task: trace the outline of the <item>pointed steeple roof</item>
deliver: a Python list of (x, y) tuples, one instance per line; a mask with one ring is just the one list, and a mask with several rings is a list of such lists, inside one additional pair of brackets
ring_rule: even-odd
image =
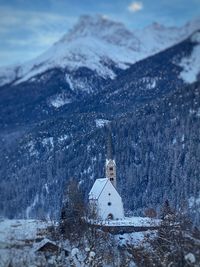
[(106, 157), (109, 161), (109, 159), (113, 159), (113, 147), (112, 138), (111, 127), (112, 126), (108, 125), (107, 130), (107, 152)]

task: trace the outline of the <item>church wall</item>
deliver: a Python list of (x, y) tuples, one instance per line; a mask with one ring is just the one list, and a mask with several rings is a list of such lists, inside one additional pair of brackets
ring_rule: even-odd
[(104, 188), (98, 200), (99, 209), (99, 213), (100, 217), (104, 220), (107, 219), (109, 214), (111, 214), (113, 215), (113, 219), (122, 219), (124, 218), (124, 214), (122, 201), (120, 196), (116, 190), (110, 182), (108, 182)]

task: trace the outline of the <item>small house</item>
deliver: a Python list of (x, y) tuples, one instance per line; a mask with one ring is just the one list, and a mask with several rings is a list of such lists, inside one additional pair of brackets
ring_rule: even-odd
[(37, 244), (35, 244), (35, 248), (34, 251), (37, 252), (42, 252), (46, 254), (59, 254), (60, 252), (64, 252), (65, 254), (65, 256), (69, 256), (69, 251), (59, 245), (58, 245), (54, 242), (46, 238), (44, 239), (40, 242)]

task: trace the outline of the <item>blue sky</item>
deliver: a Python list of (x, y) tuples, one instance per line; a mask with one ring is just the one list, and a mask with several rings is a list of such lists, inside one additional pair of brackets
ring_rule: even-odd
[(71, 28), (80, 15), (89, 14), (101, 14), (122, 22), (129, 28), (133, 30), (138, 28), (142, 28), (156, 21), (156, 22), (167, 25), (182, 25), (188, 21), (196, 17), (200, 17), (200, 0), (144, 0), (140, 1), (122, 0), (0, 0), (0, 65), (8, 65), (14, 63), (23, 62), (35, 57), (46, 50), (49, 47)]

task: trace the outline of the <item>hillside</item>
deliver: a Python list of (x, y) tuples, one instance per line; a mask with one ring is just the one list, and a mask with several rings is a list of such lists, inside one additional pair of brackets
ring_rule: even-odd
[[(1, 176), (1, 196), (0, 209), (3, 216), (14, 217), (58, 217), (63, 189), (67, 180), (71, 177), (80, 181), (86, 197), (95, 179), (104, 176), (105, 148), (107, 135), (104, 123), (111, 122), (113, 135), (119, 183), (119, 189), (125, 204), (126, 211), (131, 211), (137, 214), (142, 214), (147, 207), (154, 207), (159, 212), (160, 207), (165, 200), (169, 199), (175, 208), (183, 204), (193, 213), (195, 223), (199, 223), (198, 202), (199, 204), (198, 165), (199, 157), (198, 153), (199, 123), (199, 82), (187, 85), (180, 76), (185, 69), (180, 64), (185, 58), (190, 58), (198, 45), (198, 31), (188, 39), (154, 56), (148, 58), (133, 65), (128, 69), (123, 71), (118, 77), (107, 85), (101, 92), (64, 106), (55, 112), (49, 112), (46, 117), (42, 117), (43, 106), (37, 105), (37, 101), (29, 104), (25, 100), (25, 109), (18, 108), (9, 114), (6, 109), (6, 104), (2, 110), (2, 125), (10, 124), (10, 126), (1, 131), (1, 152), (0, 156)], [(24, 101), (11, 95), (12, 103), (16, 99), (20, 105)], [(40, 94), (44, 102), (47, 97)], [(194, 78), (198, 80), (198, 74)]]

